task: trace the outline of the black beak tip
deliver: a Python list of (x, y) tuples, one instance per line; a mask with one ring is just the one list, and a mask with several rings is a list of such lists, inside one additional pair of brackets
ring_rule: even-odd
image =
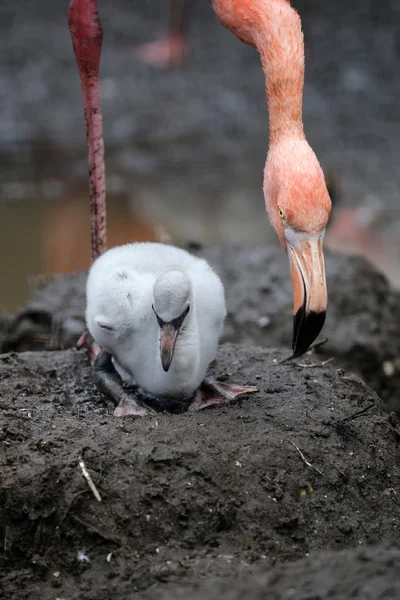
[(167, 360), (169, 361), (163, 361), (162, 359), (162, 366), (164, 371), (167, 372), (168, 372), (170, 367), (171, 361)]
[(292, 343), (293, 357), (298, 357), (304, 354), (315, 340), (321, 331), (325, 321), (327, 311), (306, 313), (303, 307), (301, 307), (293, 318), (293, 339)]

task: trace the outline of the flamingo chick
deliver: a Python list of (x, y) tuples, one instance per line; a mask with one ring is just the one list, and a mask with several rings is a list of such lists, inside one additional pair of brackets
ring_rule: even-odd
[[(196, 410), (220, 403), (226, 403), (241, 395), (257, 391), (257, 389), (219, 383), (206, 376), (209, 365), (214, 360), (226, 313), (224, 289), (219, 278), (205, 260), (193, 256), (184, 250), (158, 243), (134, 243), (110, 249), (94, 262), (88, 275), (86, 318), (88, 330), (102, 350), (94, 361), (95, 378), (100, 389), (112, 397), (117, 404), (116, 416), (147, 414), (150, 405), (167, 408), (172, 401), (181, 401), (181, 406)], [(133, 389), (142, 401), (126, 391), (126, 387)]]
[(304, 43), (300, 18), (287, 0), (212, 0), (214, 9), (220, 21), (240, 39), (258, 50), (266, 79), (266, 86), (269, 115), (269, 148), (264, 173), (264, 198), (269, 219), (289, 257), (294, 296), (293, 357), (305, 353), (320, 332), (325, 320), (327, 304), (327, 294), (322, 243), (331, 208), (331, 202), (322, 170), (314, 153), (305, 138), (302, 119), (302, 102), (304, 79)]

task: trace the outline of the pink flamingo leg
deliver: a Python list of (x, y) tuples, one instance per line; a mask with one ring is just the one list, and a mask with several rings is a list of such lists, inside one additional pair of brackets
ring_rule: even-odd
[(137, 47), (133, 53), (134, 57), (144, 63), (161, 68), (167, 68), (179, 66), (185, 61), (188, 52), (187, 43), (187, 38), (185, 34), (177, 32), (178, 33), (171, 33), (164, 38), (155, 42), (147, 43)]
[[(104, 145), (99, 90), (99, 68), (103, 33), (98, 13), (97, 0), (71, 0), (68, 16), (68, 23), (79, 70), (83, 94), (84, 108), (87, 136), (89, 171), (91, 230), (92, 261), (96, 260), (106, 249), (106, 213), (105, 188)], [(103, 351), (86, 330), (77, 343), (78, 349), (88, 346), (90, 355), (90, 361), (97, 386), (102, 391), (113, 398), (117, 402), (116, 416), (125, 415), (141, 416), (149, 412), (125, 393), (121, 381), (112, 364), (111, 355)]]
[(179, 66), (186, 60), (188, 52), (188, 37), (187, 33), (191, 0), (169, 0), (169, 18), (168, 31), (164, 38), (154, 42), (143, 44), (134, 49), (133, 55), (135, 58), (147, 64), (161, 68), (167, 68)]
[(88, 151), (90, 198), (92, 260), (94, 260), (106, 250), (106, 210), (105, 187), (104, 152), (103, 132), (99, 90), (99, 68), (103, 33), (98, 13), (97, 0), (71, 0), (68, 16), (68, 22), (79, 71), (83, 95)]

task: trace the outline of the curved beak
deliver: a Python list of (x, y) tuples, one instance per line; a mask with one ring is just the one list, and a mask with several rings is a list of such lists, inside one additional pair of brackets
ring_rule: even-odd
[(286, 236), (288, 254), (290, 265), (294, 296), (293, 323), (293, 338), (292, 342), (293, 356), (298, 357), (305, 353), (319, 334), (325, 322), (327, 303), (327, 293), (324, 262), (322, 245), (324, 236), (324, 231), (316, 235), (311, 235), (300, 232), (291, 231)]
[(162, 366), (165, 372), (169, 370), (174, 354), (176, 342), (179, 332), (180, 328), (175, 326), (175, 324), (171, 323), (165, 323), (161, 326), (160, 347), (160, 353)]
[(160, 339), (160, 354), (162, 366), (165, 372), (168, 372), (171, 365), (174, 354), (177, 339), (183, 323), (190, 309), (190, 303), (180, 316), (168, 322), (161, 319), (157, 314), (153, 305), (152, 308), (155, 315), (161, 332)]

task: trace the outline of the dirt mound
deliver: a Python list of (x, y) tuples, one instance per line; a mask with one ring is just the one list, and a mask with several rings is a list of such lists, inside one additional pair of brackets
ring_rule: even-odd
[(330, 553), (314, 553), (309, 558), (275, 568), (266, 574), (260, 573), (235, 580), (231, 578), (214, 578), (189, 586), (170, 585), (163, 589), (158, 589), (143, 596), (147, 600), (181, 600), (189, 598), (193, 600), (268, 600), (309, 600), (314, 599), (345, 600), (349, 599), (372, 600), (397, 600), (400, 596), (400, 579), (398, 575), (400, 564), (400, 550), (377, 547)]
[[(335, 363), (360, 375), (387, 402), (392, 410), (400, 410), (400, 294), (392, 289), (386, 278), (364, 259), (326, 251), (326, 265), (329, 302), (326, 322), (321, 337), (328, 337), (328, 342), (318, 350), (326, 358), (335, 357)], [(197, 252), (215, 266), (225, 285), (229, 314), (225, 330), (224, 340), (243, 343), (290, 347), (292, 332), (292, 291), (287, 258), (280, 248), (219, 245), (202, 248)]]
[(0, 321), (0, 352), (4, 353), (16, 351), (18, 352), (45, 349), (63, 349), (74, 347), (84, 329), (86, 271), (80, 271), (70, 275), (56, 276), (38, 287), (32, 297), (20, 311), (12, 316), (7, 316)]
[[(325, 358), (335, 357), (337, 365), (358, 373), (389, 405), (390, 409), (400, 411), (400, 294), (392, 290), (386, 278), (362, 258), (327, 252), (326, 261), (329, 295), (327, 320), (321, 336), (328, 336), (328, 343), (319, 349)], [(217, 270), (224, 282), (229, 313), (222, 341), (245, 344), (286, 347), (289, 354), (292, 331), (292, 292), (287, 258), (279, 248), (220, 245), (204, 247), (193, 245), (189, 250), (206, 258)], [(49, 348), (67, 348), (74, 345), (84, 327), (85, 289), (85, 273), (81, 272), (75, 275), (56, 279), (39, 291), (19, 314), (7, 324), (7, 330), (0, 339), (0, 350), (4, 352)]]
[[(183, 583), (213, 575), (246, 576), (284, 560), (299, 558), (316, 549), (332, 550), (354, 547), (365, 541), (397, 542), (399, 534), (400, 510), (395, 490), (400, 486), (400, 449), (395, 431), (397, 424), (383, 409), (377, 395), (357, 378), (327, 364), (312, 366), (318, 360), (312, 356), (296, 363), (279, 364), (285, 352), (227, 344), (222, 346), (212, 373), (223, 379), (259, 386), (261, 392), (224, 408), (178, 415), (159, 414), (137, 420), (112, 418), (112, 405), (95, 390), (86, 358), (76, 351), (12, 353), (0, 356), (1, 455), (0, 520), (1, 568), (4, 598), (77, 598), (81, 599), (130, 598), (135, 593), (168, 582)], [(97, 502), (78, 465), (81, 456), (102, 500)]]

